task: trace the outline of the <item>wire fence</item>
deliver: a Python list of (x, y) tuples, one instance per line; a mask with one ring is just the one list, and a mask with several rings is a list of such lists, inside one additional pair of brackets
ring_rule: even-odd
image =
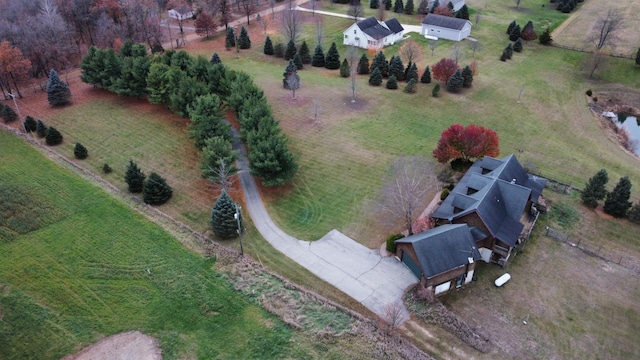
[(545, 234), (546, 236), (557, 240), (567, 244), (580, 250), (587, 255), (598, 258), (609, 263), (614, 263), (631, 270), (640, 276), (640, 260), (632, 256), (627, 255), (620, 251), (604, 246), (596, 240), (590, 240), (582, 238), (573, 238), (568, 235), (553, 229), (547, 226)]
[[(553, 42), (549, 44), (551, 46), (568, 50), (581, 52), (585, 53), (589, 53), (593, 52), (593, 47), (585, 48), (572, 46), (560, 44), (555, 42)], [(622, 53), (610, 52), (608, 55), (611, 57), (631, 59), (635, 59), (635, 54), (626, 54)]]

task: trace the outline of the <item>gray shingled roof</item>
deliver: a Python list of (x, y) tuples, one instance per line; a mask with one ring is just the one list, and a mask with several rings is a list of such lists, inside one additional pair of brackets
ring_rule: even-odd
[(469, 22), (468, 20), (451, 17), (434, 14), (431, 13), (426, 16), (422, 22), (422, 24), (431, 25), (440, 27), (445, 28), (457, 30), (462, 30), (465, 25)]
[(393, 32), (394, 34), (401, 33), (405, 30), (404, 29), (403, 27), (396, 18), (392, 18), (385, 21), (385, 24), (389, 30)]
[(383, 24), (379, 23), (375, 17), (370, 17), (365, 19), (358, 22), (357, 25), (363, 32), (374, 39), (379, 40), (384, 38), (395, 33), (402, 32), (404, 29), (397, 20), (398, 19), (393, 18), (388, 20)]
[(468, 264), (468, 259), (472, 254), (474, 262), (481, 258), (476, 246), (476, 241), (486, 238), (486, 234), (476, 227), (470, 227), (465, 224), (446, 224), (426, 231), (421, 233), (412, 235), (395, 241), (396, 244), (401, 243), (411, 243), (416, 253), (425, 278), (429, 279), (437, 275), (464, 265)]
[(476, 211), (492, 236), (511, 246), (514, 246), (522, 230), (523, 226), (519, 221), (529, 199), (536, 202), (547, 180), (526, 173), (513, 154), (501, 159), (496, 159), (487, 156), (475, 162), (431, 217), (438, 219), (444, 219), (450, 221)]

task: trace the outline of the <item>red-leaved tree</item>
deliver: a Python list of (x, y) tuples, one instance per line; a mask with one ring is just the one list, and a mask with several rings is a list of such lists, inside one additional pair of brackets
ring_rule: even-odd
[(195, 31), (197, 35), (206, 37), (207, 38), (214, 33), (216, 26), (215, 22), (213, 17), (207, 13), (203, 12), (196, 18), (194, 25), (195, 25)]
[(453, 160), (460, 159), (466, 162), (485, 156), (495, 157), (499, 155), (499, 143), (497, 133), (493, 130), (472, 124), (465, 127), (459, 124), (453, 124), (443, 132), (436, 148), (432, 153), (439, 163), (444, 163)]
[(447, 83), (449, 79), (455, 72), (459, 68), (454, 59), (447, 58), (443, 58), (435, 64), (431, 69), (432, 76), (433, 78), (442, 82)]

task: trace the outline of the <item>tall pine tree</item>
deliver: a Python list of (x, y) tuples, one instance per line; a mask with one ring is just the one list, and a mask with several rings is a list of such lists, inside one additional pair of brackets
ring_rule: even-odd
[(331, 70), (335, 70), (339, 69), (341, 64), (339, 55), (335, 42), (333, 42), (325, 58), (325, 66), (326, 68)]
[(239, 45), (240, 49), (249, 49), (251, 46), (251, 41), (249, 37), (248, 33), (245, 27), (243, 26), (242, 26), (239, 38), (238, 37)]
[(350, 76), (350, 67), (348, 62), (346, 58), (345, 58), (341, 64), (340, 69), (340, 76), (344, 78), (346, 78)]
[(143, 200), (146, 204), (153, 205), (161, 205), (167, 202), (172, 196), (173, 191), (171, 187), (166, 183), (166, 180), (156, 173), (152, 172), (148, 178), (144, 181), (142, 190), (143, 196)]
[[(213, 207), (210, 222), (211, 227), (215, 235), (224, 239), (238, 236), (238, 220), (240, 220), (240, 229), (242, 226), (241, 219), (237, 205), (228, 195), (224, 189)], [(236, 212), (238, 215), (238, 219), (236, 219)]]
[(628, 211), (632, 204), (629, 200), (631, 188), (631, 183), (628, 177), (626, 176), (621, 178), (612, 191), (607, 194), (604, 206), (604, 211), (609, 214), (619, 218), (626, 216)]
[(274, 51), (272, 42), (269, 36), (267, 36), (265, 40), (264, 48), (263, 49), (263, 53), (266, 55), (274, 55)]
[(46, 89), (47, 93), (47, 97), (48, 101), (51, 106), (63, 106), (69, 104), (71, 101), (71, 92), (67, 84), (62, 81), (59, 77), (57, 72), (53, 69), (51, 69)]
[(359, 61), (358, 66), (358, 74), (363, 75), (369, 74), (370, 73), (369, 64), (369, 60), (366, 54), (363, 53)]
[(295, 55), (297, 51), (295, 44), (293, 40), (289, 40), (285, 51), (284, 58), (285, 60), (289, 60), (293, 58)]
[(431, 83), (431, 74), (429, 66), (426, 66), (425, 70), (423, 74), (420, 79), (420, 82), (423, 83)]
[(128, 190), (133, 193), (138, 193), (142, 192), (143, 188), (143, 184), (146, 177), (144, 173), (141, 170), (136, 163), (131, 160), (130, 161), (125, 174), (125, 181), (128, 186)]
[(315, 49), (314, 55), (312, 59), (312, 66), (317, 67), (324, 67), (325, 65), (325, 58), (322, 47), (319, 43)]
[(584, 204), (592, 208), (598, 207), (598, 200), (604, 199), (607, 194), (606, 187), (607, 182), (608, 184), (608, 174), (605, 169), (601, 169), (592, 177), (588, 181), (585, 185), (585, 187), (581, 195), (581, 199)]
[(305, 40), (303, 42), (300, 47), (299, 52), (302, 62), (302, 64), (310, 64), (312, 60), (309, 48)]

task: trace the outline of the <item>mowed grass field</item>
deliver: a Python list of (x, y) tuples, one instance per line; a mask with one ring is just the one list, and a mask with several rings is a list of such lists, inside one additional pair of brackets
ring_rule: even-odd
[[(190, 252), (161, 228), (131, 210), (127, 206), (85, 180), (53, 163), (21, 140), (1, 130), (2, 160), (0, 168), (0, 321), (0, 359), (59, 359), (105, 336), (134, 329), (158, 338), (165, 359), (186, 358), (282, 358), (323, 357), (328, 351), (322, 341), (313, 342), (251, 302), (232, 288), (214, 268), (215, 258), (208, 260)], [(349, 351), (336, 346), (340, 354)]]
[[(334, 227), (370, 247), (378, 247), (389, 233), (396, 233), (401, 228), (385, 226), (378, 211), (382, 179), (391, 162), (399, 156), (418, 155), (429, 158), (442, 131), (453, 123), (478, 124), (495, 129), (499, 135), (502, 155), (516, 153), (521, 162), (543, 175), (580, 187), (600, 168), (609, 170), (612, 187), (619, 177), (629, 175), (633, 184), (632, 195), (635, 202), (639, 199), (640, 174), (637, 159), (623, 152), (618, 145), (605, 136), (598, 122), (587, 108), (584, 92), (591, 87), (597, 96), (598, 87), (612, 81), (630, 87), (640, 87), (640, 76), (629, 60), (612, 59), (610, 69), (600, 74), (600, 82), (587, 82), (581, 66), (587, 55), (526, 42), (524, 51), (505, 64), (497, 59), (508, 41), (504, 30), (515, 19), (522, 25), (531, 19), (540, 34), (544, 25), (556, 27), (567, 17), (559, 12), (541, 7), (542, 1), (522, 5), (517, 10), (512, 1), (503, 0), (488, 2), (469, 0), (473, 17), (481, 9), (480, 22), (474, 25), (473, 34), (481, 43), (474, 56), (467, 42), (460, 43), (461, 64), (466, 65), (475, 59), (479, 67), (473, 88), (458, 95), (441, 92), (439, 99), (430, 96), (434, 84), (419, 84), (417, 93), (412, 95), (368, 86), (366, 76), (357, 77), (357, 103), (351, 105), (349, 80), (340, 78), (337, 71), (307, 67), (300, 72), (302, 87), (293, 102), (290, 93), (282, 88), (282, 75), (286, 61), (262, 55), (262, 29), (256, 23), (248, 27), (254, 48), (240, 53), (240, 60), (224, 49), (224, 36), (191, 44), (186, 50), (209, 58), (213, 52), (218, 52), (226, 65), (249, 72), (264, 90), (301, 166), (292, 184), (283, 188), (263, 190), (270, 213), (282, 228), (300, 238), (314, 240)], [(80, 141), (89, 149), (90, 158), (81, 164), (98, 173), (104, 162), (109, 162), (116, 171), (104, 177), (121, 189), (125, 188), (122, 178), (128, 158), (136, 159), (146, 173), (155, 171), (166, 177), (175, 190), (175, 198), (160, 209), (200, 231), (207, 230), (209, 212), (217, 194), (198, 176), (197, 157), (185, 132), (187, 121), (178, 119), (162, 108), (88, 89), (97, 95), (89, 104), (61, 109), (40, 116), (63, 132), (66, 143), (56, 149), (71, 157), (73, 141)], [(358, 305), (279, 254), (250, 226), (244, 249), (270, 268), (331, 298), (358, 309)], [(633, 225), (627, 222), (590, 221), (592, 217), (584, 217), (579, 226), (581, 235), (633, 254), (637, 251)], [(449, 57), (455, 44), (442, 41), (432, 55), (424, 38), (411, 34), (423, 46), (424, 58), (418, 62), (420, 71), (444, 57)], [(353, 21), (323, 16), (324, 24), (324, 51), (333, 40), (340, 44), (343, 30)], [(588, 288), (590, 279), (582, 278), (578, 287), (568, 287), (561, 297), (540, 299), (540, 303), (579, 298), (581, 289)], [(603, 326), (603, 319), (578, 312), (586, 330)], [(315, 26), (309, 13), (303, 34), (313, 52)], [(521, 309), (508, 295), (502, 304), (504, 312), (515, 318)], [(572, 333), (564, 333), (560, 325), (549, 345), (559, 349)], [(567, 276), (549, 276), (550, 287), (563, 286)], [(384, 50), (388, 59), (400, 49), (397, 45)], [(278, 26), (274, 23), (267, 29), (274, 38), (278, 37)], [(541, 283), (532, 277), (526, 284), (535, 290)], [(608, 342), (607, 333), (597, 333), (595, 341)], [(514, 273), (528, 271), (533, 264), (519, 268), (513, 265)], [(401, 22), (419, 24), (417, 17), (405, 17)], [(319, 105), (318, 122), (314, 122), (313, 103)], [(489, 277), (500, 272), (497, 268), (486, 267)], [(616, 305), (611, 311), (617, 316), (624, 307)], [(451, 302), (454, 312), (466, 308)], [(601, 307), (603, 299), (594, 295), (593, 300)], [(338, 5), (323, 5), (325, 9), (341, 9)], [(551, 330), (552, 315), (545, 330)], [(225, 242), (229, 246), (237, 246), (237, 242)], [(339, 44), (340, 55), (346, 50)], [(522, 341), (521, 336), (509, 340)], [(560, 275), (565, 269), (556, 268)], [(581, 208), (574, 200), (572, 206)]]
[[(439, 99), (431, 96), (432, 84), (419, 84), (417, 93), (412, 95), (397, 91), (368, 86), (368, 76), (359, 76), (357, 82), (357, 104), (350, 104), (350, 81), (339, 77), (337, 71), (307, 67), (300, 71), (302, 86), (293, 102), (290, 92), (282, 89), (280, 77), (286, 62), (262, 54), (261, 29), (254, 28), (254, 49), (241, 53), (240, 60), (222, 48), (221, 37), (197, 46), (193, 53), (209, 57), (214, 50), (221, 55), (228, 66), (250, 72), (265, 91), (276, 115), (288, 135), (301, 166), (292, 186), (269, 193), (269, 208), (279, 224), (298, 237), (311, 240), (319, 238), (332, 228), (337, 228), (370, 247), (378, 246), (392, 230), (380, 226), (378, 209), (382, 179), (391, 161), (400, 156), (417, 155), (430, 158), (441, 132), (453, 123), (477, 124), (497, 130), (500, 140), (501, 155), (515, 153), (521, 162), (540, 174), (581, 188), (589, 177), (602, 168), (606, 168), (614, 181), (627, 174), (635, 184), (640, 183), (637, 159), (625, 153), (603, 133), (599, 123), (588, 108), (584, 92), (591, 87), (597, 92), (597, 83), (588, 83), (581, 68), (587, 54), (542, 46), (535, 42), (526, 43), (522, 53), (518, 53), (508, 62), (500, 62), (498, 58), (508, 41), (505, 31), (512, 19), (523, 25), (530, 19), (540, 33), (545, 25), (556, 27), (567, 15), (534, 4), (524, 4), (517, 10), (509, 0), (484, 3), (470, 1), (473, 18), (474, 11), (481, 10), (480, 23), (473, 28), (473, 36), (478, 38), (480, 45), (474, 56), (468, 42), (456, 43), (441, 41), (432, 56), (426, 42), (414, 33), (409, 35), (423, 45), (424, 58), (418, 63), (420, 71), (444, 57), (450, 57), (454, 46), (460, 46), (461, 66), (476, 60), (478, 69), (473, 88), (456, 95), (443, 90)], [(322, 44), (326, 52), (332, 41), (340, 42), (342, 31), (353, 22), (348, 19), (323, 17), (325, 39)], [(633, 87), (640, 81), (631, 62), (612, 61), (612, 67), (601, 78), (623, 71), (626, 77), (612, 75), (613, 80)], [(304, 38), (313, 50), (315, 25), (308, 13)], [(322, 7), (345, 13), (347, 7), (334, 4)], [(397, 53), (400, 44), (384, 50), (388, 58)], [(279, 37), (277, 25), (270, 31), (274, 38)], [(318, 121), (314, 122), (315, 103), (319, 109)], [(345, 52), (344, 46), (338, 45), (341, 55)], [(634, 190), (633, 199), (640, 199)]]

